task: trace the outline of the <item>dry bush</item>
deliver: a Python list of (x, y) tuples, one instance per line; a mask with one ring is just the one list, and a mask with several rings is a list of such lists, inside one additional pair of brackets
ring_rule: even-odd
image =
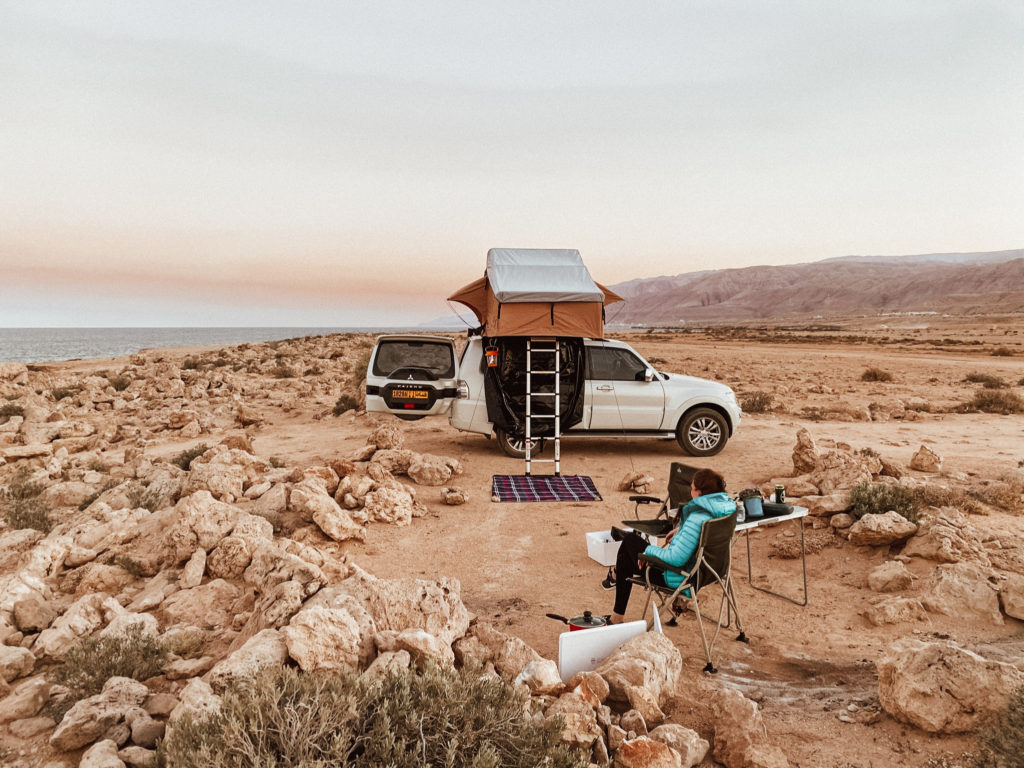
[(118, 392), (126, 390), (131, 384), (133, 380), (130, 377), (121, 375), (108, 375), (107, 378), (109, 384)]
[(741, 401), (741, 407), (744, 412), (753, 413), (763, 413), (771, 410), (774, 402), (774, 397), (772, 393), (761, 391), (755, 391), (745, 395)]
[(893, 377), (891, 373), (874, 367), (870, 367), (865, 370), (860, 377), (861, 381), (868, 382), (889, 382), (893, 381)]
[(109, 470), (109, 465), (99, 457), (93, 457), (88, 461), (86, 466), (88, 470), (99, 472), (105, 472)]
[(921, 506), (930, 507), (952, 507), (969, 514), (982, 514), (984, 511), (975, 499), (968, 495), (963, 489), (933, 484), (926, 484), (914, 488), (913, 492)]
[(116, 556), (111, 560), (112, 564), (123, 569), (137, 579), (146, 574), (146, 568), (141, 562), (127, 555), (122, 554)]
[(969, 492), (972, 497), (987, 505), (1011, 512), (1019, 512), (1024, 511), (1024, 478), (1019, 475), (1005, 475), (996, 480), (974, 489)]
[(0, 507), (3, 511), (6, 523), (14, 530), (33, 529), (47, 534), (53, 527), (49, 517), (50, 508), (40, 497), (45, 488), (42, 484), (31, 480), (29, 471), (24, 470), (18, 472), (4, 489), (0, 491)]
[(915, 523), (919, 520), (920, 503), (915, 493), (910, 489), (901, 485), (875, 484), (868, 482), (861, 482), (852, 489), (850, 495), (850, 514), (857, 520), (867, 514), (883, 514), (889, 511), (894, 511), (909, 521)]
[(59, 401), (66, 398), (71, 397), (77, 394), (78, 390), (77, 388), (69, 387), (59, 387), (51, 390), (51, 394), (56, 401)]
[(1017, 689), (1011, 697), (1006, 708), (993, 723), (979, 732), (980, 749), (974, 758), (974, 768), (1018, 768), (1021, 764), (1021, 757), (1024, 753), (1024, 687)]
[(163, 506), (164, 500), (164, 496), (157, 490), (148, 488), (145, 484), (136, 481), (129, 484), (126, 493), (126, 498), (133, 509), (144, 508), (151, 512), (156, 512)]
[(24, 415), (24, 409), (22, 406), (12, 403), (6, 403), (0, 407), (0, 425), (5, 423), (15, 416), (20, 417)]
[(962, 380), (967, 383), (979, 383), (988, 389), (1002, 389), (1007, 387), (1008, 385), (1004, 380), (994, 375), (981, 373), (973, 373), (968, 375)]
[(337, 400), (332, 411), (333, 415), (339, 416), (349, 410), (358, 409), (361, 405), (357, 398), (348, 393), (343, 393)]
[(171, 462), (182, 469), (188, 471), (193, 460), (204, 453), (209, 450), (209, 446), (205, 443), (201, 443), (189, 449), (184, 450), (171, 459)]
[(988, 413), (1005, 414), (1014, 414), (1024, 412), (1024, 400), (1014, 392), (1009, 391), (985, 389), (977, 392), (967, 406), (976, 410)]
[(510, 768), (544, 766), (551, 768), (582, 768), (589, 761), (560, 742), (561, 719), (536, 723), (525, 711), (526, 694), (484, 674), (478, 665), (458, 671), (429, 664), (421, 673), (406, 670), (377, 684), (361, 684), (355, 675), (342, 673), (302, 673), (289, 667), (264, 671), (246, 686), (233, 686), (224, 694), (220, 713), (202, 722), (185, 714), (158, 750), (155, 766), (217, 765), (226, 768), (262, 768), (266, 766), (350, 766), (356, 768), (417, 768), (436, 765), (451, 768)]
[(158, 675), (166, 657), (166, 651), (155, 638), (143, 633), (140, 624), (130, 625), (124, 634), (107, 637), (94, 636), (82, 639), (71, 648), (64, 657), (63, 664), (54, 674), (54, 681), (65, 686), (71, 691), (64, 710), (58, 714), (62, 717), (74, 702), (99, 693), (108, 679), (115, 676), (143, 680)]
[(290, 367), (284, 364), (280, 364), (273, 368), (270, 373), (273, 377), (281, 379), (287, 379), (294, 378), (296, 375), (295, 371)]
[(174, 632), (162, 643), (165, 650), (169, 653), (187, 659), (200, 658), (203, 653), (206, 641), (205, 632), (200, 629), (192, 627), (187, 630)]
[(1004, 347), (999, 347), (993, 350), (990, 354), (995, 357), (1009, 357), (1014, 355), (1014, 352), (1007, 347), (1003, 346)]

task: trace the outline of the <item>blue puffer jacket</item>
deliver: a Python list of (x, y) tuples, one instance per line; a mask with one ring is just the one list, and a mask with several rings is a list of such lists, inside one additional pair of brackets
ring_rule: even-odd
[[(723, 492), (698, 496), (683, 507), (681, 515), (684, 521), (679, 530), (665, 548), (649, 544), (643, 552), (676, 566), (683, 566), (696, 552), (702, 524), (709, 519), (724, 517), (736, 511), (736, 502)], [(664, 575), (665, 583), (672, 588), (677, 587), (684, 579), (679, 575), (665, 570)]]

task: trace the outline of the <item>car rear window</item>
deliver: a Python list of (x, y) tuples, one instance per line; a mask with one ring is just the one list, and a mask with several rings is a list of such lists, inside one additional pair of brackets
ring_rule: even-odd
[(384, 340), (378, 343), (372, 371), (376, 376), (389, 377), (399, 370), (411, 368), (423, 370), (435, 378), (452, 378), (455, 374), (455, 365), (452, 345), (447, 342), (408, 340)]

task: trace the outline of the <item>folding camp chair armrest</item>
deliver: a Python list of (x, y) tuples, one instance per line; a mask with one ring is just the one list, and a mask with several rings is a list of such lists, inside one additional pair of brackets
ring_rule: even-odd
[(645, 554), (639, 554), (639, 560), (654, 566), (661, 570), (669, 571), (684, 576), (688, 575), (688, 572), (683, 570), (681, 567), (670, 564), (654, 556)]
[(627, 500), (641, 504), (662, 503), (662, 499), (658, 497), (643, 495), (630, 495)]

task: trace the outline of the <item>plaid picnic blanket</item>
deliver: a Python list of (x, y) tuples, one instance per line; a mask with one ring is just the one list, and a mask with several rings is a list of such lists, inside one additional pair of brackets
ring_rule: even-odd
[(492, 500), (506, 502), (596, 501), (603, 500), (590, 477), (577, 475), (561, 476), (494, 475), (492, 479)]

